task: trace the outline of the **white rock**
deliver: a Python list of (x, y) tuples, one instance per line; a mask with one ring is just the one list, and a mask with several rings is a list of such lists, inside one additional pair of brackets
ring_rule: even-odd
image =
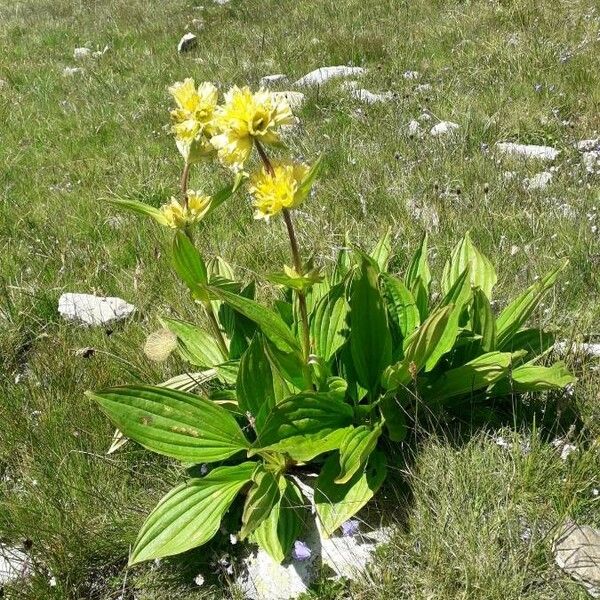
[(229, 3), (231, 1), (229, 0), (213, 0), (215, 4), (220, 5), (218, 6), (223, 6)]
[(356, 80), (350, 80), (342, 82), (341, 86), (340, 86), (342, 90), (346, 91), (351, 92), (359, 87), (359, 82)]
[(583, 140), (577, 143), (577, 149), (581, 152), (588, 152), (600, 149), (600, 138), (593, 139)]
[(587, 355), (593, 357), (600, 357), (600, 343), (589, 343), (583, 342), (579, 343), (559, 342), (554, 343), (554, 350), (559, 354), (564, 354), (569, 353)]
[(390, 528), (379, 528), (367, 534), (358, 533), (348, 537), (336, 536), (321, 540), (322, 561), (334, 570), (337, 577), (343, 577), (354, 580), (362, 577), (371, 561), (375, 551), (380, 544), (389, 542), (394, 531)]
[(446, 121), (442, 121), (431, 128), (430, 133), (434, 137), (448, 134), (456, 130), (460, 127), (457, 123)]
[(295, 85), (302, 86), (310, 86), (321, 85), (330, 80), (335, 78), (350, 77), (358, 76), (363, 74), (367, 71), (360, 67), (340, 66), (331, 66), (327, 67), (322, 67), (310, 72), (295, 82)]
[(189, 31), (182, 37), (178, 44), (177, 49), (179, 53), (187, 52), (197, 46), (197, 36)]
[(268, 75), (261, 78), (260, 83), (261, 87), (268, 87), (275, 83), (280, 83), (280, 84), (288, 82), (288, 77), (284, 74), (275, 74), (271, 75)]
[(236, 582), (241, 589), (245, 598), (252, 600), (289, 600), (307, 592), (310, 585), (317, 577), (319, 567), (324, 564), (330, 567), (336, 574), (336, 578), (345, 577), (356, 579), (363, 577), (365, 570), (369, 564), (378, 545), (389, 541), (393, 532), (391, 528), (384, 527), (373, 530), (366, 534), (357, 533), (348, 537), (335, 536), (328, 538), (321, 537), (315, 528), (309, 532), (305, 541), (311, 552), (309, 559), (300, 561), (293, 559), (287, 561), (280, 565), (276, 563), (261, 549), (245, 560), (246, 571), (240, 575)]
[(585, 168), (588, 173), (600, 172), (600, 151), (591, 151), (585, 152), (582, 156), (582, 161)]
[(79, 47), (74, 49), (74, 51), (73, 55), (74, 59), (79, 60), (87, 58), (91, 56), (92, 52), (93, 51), (89, 48), (85, 47)]
[(420, 124), (418, 121), (413, 119), (409, 123), (407, 127), (408, 133), (411, 135), (418, 135), (422, 132)]
[(69, 321), (74, 321), (89, 325), (102, 325), (127, 318), (136, 310), (134, 306), (117, 297), (100, 297), (89, 294), (69, 293), (65, 293), (60, 296), (58, 306), (58, 310), (62, 317)]
[(414, 80), (419, 78), (421, 74), (417, 71), (408, 70), (403, 73), (403, 78), (409, 80)]
[(79, 67), (65, 67), (63, 70), (63, 76), (67, 77), (71, 77), (80, 74), (81, 74), (85, 71), (81, 68)]
[(553, 178), (553, 173), (546, 171), (539, 173), (532, 177), (524, 180), (524, 184), (526, 189), (530, 191), (543, 189), (547, 187), (551, 182)]
[(286, 100), (291, 108), (297, 110), (301, 108), (304, 104), (305, 100), (305, 96), (303, 93), (294, 91), (283, 91), (279, 92), (274, 92), (273, 95), (277, 98), (281, 98)]
[(198, 31), (199, 31), (203, 30), (205, 26), (205, 22), (204, 19), (200, 18), (193, 18), (191, 22), (191, 26)]
[(556, 563), (565, 572), (583, 585), (591, 596), (595, 598), (600, 598), (600, 530), (587, 525), (579, 526), (568, 522), (562, 529), (553, 545), (553, 549)]
[(245, 597), (251, 600), (289, 600), (307, 592), (309, 587), (316, 577), (317, 557), (315, 553), (307, 560), (302, 561), (292, 560), (279, 565), (264, 551), (258, 548), (258, 551), (245, 560), (246, 572), (239, 576), (236, 582)]
[(543, 160), (555, 160), (560, 153), (560, 151), (554, 148), (546, 146), (532, 145), (517, 144), (509, 142), (499, 142), (495, 144), (499, 151), (506, 154), (520, 156), (527, 158), (533, 158)]
[(421, 121), (429, 121), (433, 118), (431, 116), (428, 112), (424, 112), (417, 118)]
[(423, 84), (420, 84), (415, 87), (415, 92), (420, 93), (424, 93), (428, 92), (432, 90), (432, 85), (427, 83)]
[(6, 584), (29, 575), (31, 570), (28, 556), (24, 553), (16, 548), (0, 544), (0, 590)]
[(363, 89), (357, 89), (352, 91), (351, 95), (355, 99), (368, 104), (374, 104), (387, 102), (391, 101), (394, 97), (393, 92), (377, 93), (370, 92), (369, 90)]

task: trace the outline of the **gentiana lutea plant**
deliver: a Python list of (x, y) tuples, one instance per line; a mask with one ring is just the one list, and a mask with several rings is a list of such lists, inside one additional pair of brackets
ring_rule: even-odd
[[(386, 448), (405, 439), (416, 419), (417, 409), (439, 416), (489, 409), (498, 398), (562, 388), (575, 380), (562, 363), (539, 365), (553, 343), (552, 334), (527, 326), (531, 316), (566, 264), (559, 264), (495, 315), (491, 302), (497, 277), (494, 267), (465, 234), (446, 262), (436, 300), (432, 295), (426, 236), (402, 276), (388, 269), (392, 248), (389, 233), (370, 251), (341, 249), (333, 268), (323, 271), (304, 261), (293, 223), (293, 210), (308, 198), (321, 165), (270, 158), (270, 148), (281, 145), (280, 128), (294, 119), (284, 95), (233, 87), (219, 106), (217, 89), (211, 83), (196, 84), (188, 79), (169, 88), (177, 107), (171, 112), (176, 143), (184, 161), (180, 195), (158, 209), (136, 201), (117, 199), (117, 205), (149, 216), (174, 231), (171, 262), (204, 317), (194, 324), (163, 316), (164, 333), (159, 335), (158, 354), (164, 359), (173, 348), (193, 369), (159, 385), (128, 385), (89, 393), (124, 435), (148, 449), (190, 465), (209, 465), (208, 474), (185, 481), (164, 497), (148, 517), (131, 552), (130, 564), (180, 553), (208, 542), (219, 530), (221, 521), (239, 495), (243, 500), (238, 536), (257, 543), (277, 561), (283, 561), (311, 518), (325, 537), (330, 535), (368, 503), (386, 479), (387, 470)], [(275, 302), (268, 306), (255, 298), (255, 284), (238, 282), (233, 268), (220, 258), (205, 260), (194, 245), (194, 227), (243, 186), (251, 196), (257, 219), (282, 219), (290, 242), (291, 264), (268, 278), (280, 293)], [(191, 170), (198, 161), (216, 158), (233, 181), (214, 194), (187, 188)], [(297, 475), (309, 471), (317, 473), (312, 494), (305, 495)]]

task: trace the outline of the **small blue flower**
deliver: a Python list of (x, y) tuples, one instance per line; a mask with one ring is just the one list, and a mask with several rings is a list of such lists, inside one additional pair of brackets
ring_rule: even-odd
[(309, 548), (307, 544), (297, 539), (294, 543), (294, 547), (292, 553), (292, 557), (296, 560), (300, 561), (304, 561), (310, 558), (312, 553), (311, 549)]
[(359, 530), (359, 521), (355, 519), (351, 519), (341, 524), (342, 536), (345, 537), (350, 537), (356, 534)]

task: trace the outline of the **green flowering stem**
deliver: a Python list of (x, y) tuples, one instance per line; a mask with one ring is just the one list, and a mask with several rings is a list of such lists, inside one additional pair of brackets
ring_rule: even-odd
[[(301, 276), (304, 274), (296, 235), (290, 211), (285, 208), (282, 211), (290, 242), (295, 271)], [(308, 318), (306, 299), (304, 290), (297, 290), (300, 311), (302, 323), (304, 348), (306, 361), (307, 363), (310, 352), (310, 342)]]
[(187, 190), (189, 181), (190, 171), (191, 164), (186, 161), (184, 168), (182, 173), (180, 186), (181, 186), (182, 205), (184, 209), (187, 209), (188, 203)]
[[(290, 211), (284, 207), (282, 211), (289, 239), (294, 267), (299, 276), (303, 276), (304, 272), (297, 239)], [(308, 364), (310, 352), (310, 338), (308, 316), (305, 291), (301, 290), (297, 290), (299, 307), (302, 324), (303, 347), (305, 363)], [(273, 167), (262, 145), (255, 139), (255, 144), (259, 155), (267, 172), (273, 177), (275, 175)]]
[[(215, 314), (212, 303), (208, 301), (203, 302), (204, 311), (208, 318), (211, 328), (219, 346), (225, 357), (229, 356), (229, 351), (224, 337)], [(188, 193), (187, 193), (189, 181), (191, 163), (186, 161), (181, 178), (181, 187), (182, 205), (187, 211), (188, 201)], [(193, 243), (193, 237), (188, 223), (185, 225), (184, 231), (189, 240)]]

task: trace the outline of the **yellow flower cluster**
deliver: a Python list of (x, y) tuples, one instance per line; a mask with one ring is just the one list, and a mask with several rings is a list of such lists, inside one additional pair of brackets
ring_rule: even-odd
[(210, 208), (212, 198), (207, 195), (203, 195), (190, 189), (187, 194), (187, 206), (185, 207), (176, 199), (172, 197), (170, 202), (161, 206), (160, 210), (165, 218), (169, 227), (176, 229), (185, 227), (186, 225), (198, 222), (203, 218)]
[(209, 140), (216, 132), (213, 119), (218, 99), (218, 90), (212, 83), (204, 82), (197, 89), (193, 79), (188, 78), (181, 82), (176, 83), (168, 89), (178, 106), (170, 112), (173, 124), (172, 130), (175, 136), (177, 146), (186, 162), (194, 162), (200, 158), (211, 154), (214, 150)]
[(173, 85), (169, 90), (176, 103), (176, 108), (171, 111), (173, 125), (172, 129), (178, 147), (186, 162), (194, 162), (216, 150), (222, 163), (237, 172), (242, 169), (251, 152), (254, 140), (268, 145), (278, 143), (280, 139), (278, 128), (283, 125), (293, 124), (294, 119), (289, 104), (285, 98), (262, 89), (254, 93), (246, 86), (242, 88), (235, 86), (225, 94), (225, 104), (218, 107), (218, 90), (212, 83), (204, 82), (197, 89), (193, 79), (189, 78)]
[[(250, 178), (250, 189), (255, 210), (255, 218), (267, 220), (285, 209), (290, 209), (299, 205), (309, 193), (313, 176), (308, 178), (310, 169), (306, 164), (290, 162), (275, 162), (271, 166), (262, 146), (278, 144), (280, 140), (280, 127), (294, 123), (294, 117), (285, 96), (262, 89), (253, 93), (248, 86), (240, 87), (234, 86), (224, 96), (224, 104), (218, 105), (218, 90), (211, 82), (204, 82), (197, 87), (193, 79), (188, 78), (168, 88), (177, 106), (171, 111), (172, 129), (179, 150), (188, 164), (193, 163), (216, 152), (221, 163), (245, 177), (244, 167), (256, 144), (263, 162), (263, 168)], [(190, 190), (185, 206), (174, 199), (160, 208), (170, 228), (180, 228), (202, 219), (210, 207), (211, 198)]]
[(284, 209), (294, 208), (305, 198), (299, 193), (300, 185), (308, 173), (309, 167), (302, 163), (285, 163), (281, 162), (273, 164), (273, 172), (271, 173), (264, 167), (250, 179), (250, 192), (254, 198), (255, 218), (268, 220), (272, 216), (276, 215)]

